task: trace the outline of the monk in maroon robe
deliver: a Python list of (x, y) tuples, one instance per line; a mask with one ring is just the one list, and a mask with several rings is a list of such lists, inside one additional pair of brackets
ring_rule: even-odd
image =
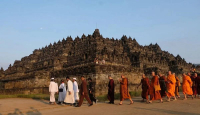
[(143, 99), (142, 101), (144, 101), (146, 98), (147, 103), (149, 100), (148, 98), (150, 85), (149, 80), (145, 75), (144, 73), (142, 76), (142, 78), (140, 84), (136, 87), (138, 88), (141, 84), (142, 86), (142, 94), (141, 95)]
[(195, 73), (194, 76), (191, 77), (192, 83), (193, 81), (192, 88), (193, 94), (195, 97), (196, 99), (197, 91), (197, 73)]
[(161, 88), (160, 93), (160, 94), (162, 98), (166, 96), (167, 95), (166, 90), (167, 92), (167, 85), (166, 87), (167, 82), (166, 77), (160, 73), (159, 74), (159, 83)]
[(150, 87), (150, 99), (149, 103), (152, 103), (153, 100), (160, 100), (161, 104), (163, 101), (161, 97), (160, 92), (161, 89), (156, 89), (156, 87), (159, 87), (159, 80), (157, 75), (155, 75), (155, 72), (152, 72), (152, 77)]
[(114, 81), (111, 76), (108, 76), (109, 81), (108, 88), (108, 100), (110, 101), (109, 104), (114, 104)]
[(199, 99), (200, 91), (200, 77), (199, 75), (196, 79), (197, 91), (198, 97)]
[(84, 98), (88, 101), (89, 105), (90, 106), (94, 105), (93, 104), (88, 96), (87, 83), (84, 76), (81, 76), (82, 83), (81, 86), (79, 94), (80, 92), (80, 99), (78, 104), (79, 105), (75, 107), (80, 107), (82, 105)]
[(177, 96), (177, 98), (180, 98), (179, 91), (179, 87), (181, 86), (180, 81), (180, 79), (176, 76), (175, 75), (176, 80), (175, 91), (175, 96)]

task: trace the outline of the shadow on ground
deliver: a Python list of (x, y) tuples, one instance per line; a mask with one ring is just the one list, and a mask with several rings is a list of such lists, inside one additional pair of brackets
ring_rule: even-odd
[(136, 109), (147, 110), (152, 111), (161, 112), (166, 114), (170, 114), (181, 115), (200, 115), (200, 114), (196, 113), (183, 112), (170, 110), (167, 110), (155, 108), (147, 109), (148, 108), (135, 107)]
[(46, 100), (38, 99), (34, 99), (32, 100), (38, 101), (45, 104), (49, 104), (49, 102), (44, 101)]
[[(16, 108), (14, 112), (12, 113), (7, 114), (10, 115), (42, 115), (38, 110), (32, 107), (30, 107), (31, 110), (25, 113), (24, 114), (21, 110), (20, 112), (20, 109)], [(0, 113), (0, 115), (1, 115), (1, 114)]]

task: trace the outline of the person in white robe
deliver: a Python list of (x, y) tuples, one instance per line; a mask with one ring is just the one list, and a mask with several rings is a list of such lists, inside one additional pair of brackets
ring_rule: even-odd
[(50, 98), (50, 104), (56, 104), (55, 99), (55, 93), (58, 93), (58, 85), (59, 84), (55, 83), (54, 78), (51, 78), (51, 81), (49, 86)]
[(74, 94), (74, 98), (77, 103), (79, 100), (79, 91), (78, 87), (77, 80), (76, 78), (73, 78), (73, 84)]
[(66, 77), (67, 83), (68, 89), (67, 87), (66, 96), (64, 102), (70, 104), (71, 104), (75, 103), (74, 96), (73, 84), (71, 80), (70, 81), (69, 77)]
[(61, 79), (61, 83), (59, 87), (59, 93), (58, 102), (61, 104), (64, 102), (66, 94), (66, 86), (63, 79), (62, 81)]

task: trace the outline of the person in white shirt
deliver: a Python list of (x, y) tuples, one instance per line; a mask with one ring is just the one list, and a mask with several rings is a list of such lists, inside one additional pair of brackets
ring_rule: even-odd
[(49, 86), (50, 98), (50, 104), (56, 104), (55, 99), (55, 93), (58, 93), (58, 84), (54, 82), (54, 78), (51, 78), (51, 81)]
[(59, 87), (59, 95), (58, 100), (59, 104), (62, 104), (64, 102), (66, 94), (66, 86), (63, 79), (62, 81), (61, 79), (61, 83)]
[(66, 95), (64, 102), (66, 103), (71, 104), (75, 103), (74, 96), (73, 84), (71, 80), (68, 78), (70, 77), (66, 77), (67, 83), (67, 87), (68, 85), (67, 89), (68, 87), (66, 94)]
[(78, 104), (79, 100), (79, 91), (78, 87), (77, 80), (76, 78), (73, 78), (73, 82), (74, 96), (75, 100)]

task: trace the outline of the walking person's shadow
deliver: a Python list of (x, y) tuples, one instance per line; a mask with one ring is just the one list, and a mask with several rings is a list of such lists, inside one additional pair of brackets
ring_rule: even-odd
[(17, 107), (14, 112), (15, 113), (10, 113), (7, 115), (24, 115)]
[(31, 106), (32, 111), (29, 111), (25, 113), (28, 115), (42, 115), (38, 110), (32, 107)]
[(45, 104), (49, 104), (50, 103), (40, 99), (33, 99), (33, 100), (41, 102)]
[[(27, 112), (25, 113), (27, 114), (22, 114), (24, 113), (17, 108), (15, 109), (14, 113), (10, 113), (7, 115), (42, 115), (38, 110), (32, 107), (30, 107), (31, 110)], [(1, 114), (0, 113), (0, 115), (1, 115)]]

